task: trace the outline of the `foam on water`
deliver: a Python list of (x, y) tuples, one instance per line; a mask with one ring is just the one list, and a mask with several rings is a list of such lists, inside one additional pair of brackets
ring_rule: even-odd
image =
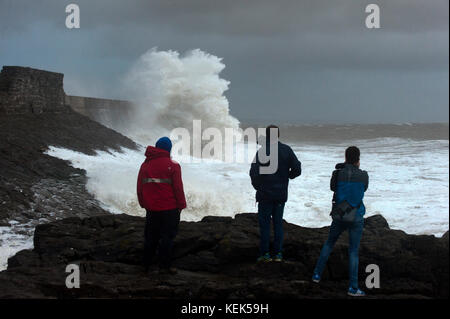
[[(448, 230), (449, 221), (448, 186), (449, 182), (448, 141), (413, 141), (398, 139), (378, 139), (355, 142), (361, 149), (361, 168), (368, 171), (370, 178), (370, 184), (364, 200), (367, 210), (367, 215), (382, 214), (387, 220), (392, 228), (404, 230), (408, 233), (441, 235)], [(249, 163), (226, 163), (215, 160), (208, 160), (200, 163), (181, 163), (188, 207), (183, 213), (182, 220), (198, 220), (207, 215), (232, 216), (239, 212), (255, 212), (254, 192), (248, 175)], [(321, 227), (330, 224), (329, 212), (332, 193), (329, 189), (329, 179), (335, 164), (341, 161), (347, 143), (331, 145), (294, 145), (293, 148), (302, 163), (303, 171), (302, 176), (290, 182), (289, 197), (285, 211), (285, 219), (290, 222), (307, 227)], [(86, 169), (89, 178), (87, 188), (91, 192), (112, 211), (144, 216), (144, 210), (138, 206), (135, 190), (138, 170), (144, 159), (143, 150), (137, 151), (126, 150), (122, 153), (108, 153), (100, 152), (98, 156), (90, 156), (64, 149), (51, 147), (47, 154), (71, 161), (75, 167)]]
[(33, 239), (29, 235), (18, 232), (21, 229), (16, 229), (14, 222), (10, 222), (11, 227), (0, 227), (0, 271), (1, 271), (7, 268), (7, 262), (10, 257), (16, 254), (19, 250), (29, 249), (33, 248)]
[[(136, 196), (136, 184), (138, 171), (145, 158), (144, 153), (144, 148), (138, 151), (125, 149), (121, 152), (98, 152), (98, 156), (92, 156), (62, 148), (50, 147), (47, 154), (70, 161), (74, 167), (85, 169), (88, 176), (87, 189), (110, 210), (115, 213), (125, 213), (140, 216), (145, 216), (145, 211), (139, 206)], [(186, 197), (189, 204), (187, 209), (183, 213), (183, 220), (198, 220), (207, 215), (229, 215), (243, 210), (242, 192), (250, 186), (249, 180), (246, 185), (235, 185), (236, 180), (232, 179), (230, 174), (238, 177), (241, 181), (243, 172), (236, 171), (235, 164), (228, 164), (215, 160), (208, 160), (204, 163), (194, 163), (182, 164), (182, 173)]]
[[(409, 233), (442, 235), (449, 227), (449, 206), (448, 201), (449, 191), (448, 187), (449, 183), (448, 141), (414, 141), (403, 139), (384, 138), (364, 141), (351, 141), (361, 149), (361, 168), (369, 172), (369, 188), (365, 195), (364, 203), (367, 209), (367, 216), (381, 214), (385, 217), (392, 228), (401, 229)], [(323, 226), (329, 223), (329, 211), (331, 196), (329, 189), (329, 179), (335, 163), (341, 160), (344, 150), (348, 143), (337, 145), (321, 146), (307, 145), (294, 148), (302, 159), (304, 170), (301, 178), (292, 182), (290, 187), (291, 196), (287, 206), (287, 216), (292, 222), (311, 227)]]

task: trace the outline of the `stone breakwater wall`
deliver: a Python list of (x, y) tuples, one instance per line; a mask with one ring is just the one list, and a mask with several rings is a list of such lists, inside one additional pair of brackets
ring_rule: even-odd
[(27, 113), (40, 113), (51, 112), (55, 113), (62, 112), (66, 110), (64, 103), (65, 95), (63, 88), (63, 74), (24, 67), (12, 66), (4, 66), (1, 71), (0, 76), (0, 113), (14, 114)]
[(133, 103), (129, 101), (97, 98), (65, 95), (65, 104), (70, 106), (73, 110), (90, 118), (110, 128), (115, 128), (126, 127), (131, 118), (133, 107)]
[(63, 86), (63, 82), (64, 74), (35, 69), (27, 67), (13, 66), (3, 66), (0, 75), (0, 114), (23, 114), (32, 113), (36, 114), (47, 113), (58, 113), (67, 112), (69, 107), (75, 111), (88, 117), (109, 127), (120, 127), (124, 125), (129, 121), (133, 106), (133, 102), (127, 101), (66, 95)]

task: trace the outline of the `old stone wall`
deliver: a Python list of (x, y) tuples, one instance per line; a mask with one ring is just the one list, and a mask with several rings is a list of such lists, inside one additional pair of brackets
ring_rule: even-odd
[(66, 95), (65, 100), (65, 104), (70, 106), (73, 110), (86, 116), (108, 127), (116, 129), (128, 127), (133, 107), (133, 103), (129, 101), (121, 100), (104, 99), (98, 98), (86, 97)]
[(25, 67), (11, 66), (4, 66), (1, 71), (0, 76), (0, 113), (33, 113), (56, 112), (64, 112), (66, 109), (64, 104), (65, 94), (63, 88), (63, 74)]
[(0, 114), (21, 114), (32, 113), (37, 114), (49, 112), (55, 113), (66, 112), (71, 108), (75, 111), (84, 115), (111, 128), (127, 127), (134, 103), (127, 101), (66, 95), (63, 88), (63, 74), (30, 68), (17, 66), (4, 66), (1, 71), (0, 76)]

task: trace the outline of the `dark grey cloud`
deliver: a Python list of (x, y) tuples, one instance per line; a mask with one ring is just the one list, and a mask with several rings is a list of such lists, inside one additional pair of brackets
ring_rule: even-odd
[(196, 31), (203, 34), (210, 33), (232, 35), (267, 35), (306, 32), (316, 32), (335, 33), (354, 30), (362, 27), (365, 16), (361, 14), (368, 3), (377, 3), (382, 11), (382, 24), (392, 32), (422, 32), (439, 30), (444, 31), (448, 30), (448, 0), (401, 0), (365, 1), (335, 0), (331, 2), (323, 0), (314, 1), (282, 0), (277, 1), (269, 0), (224, 1), (204, 0), (127, 0), (86, 0), (70, 1), (48, 0), (33, 1), (21, 0), (2, 0), (0, 4), (2, 9), (0, 13), (2, 29), (7, 26), (11, 30), (29, 25), (41, 20), (51, 21), (57, 25), (65, 19), (62, 14), (66, 5), (72, 2), (79, 5), (83, 14), (84, 28), (93, 28), (107, 25), (112, 26), (152, 25), (184, 32)]
[[(185, 0), (118, 1), (108, 0), (37, 1), (1, 0), (0, 5), (0, 64), (26, 65), (64, 72), (67, 93), (121, 97), (120, 78), (140, 55), (155, 46), (162, 50), (173, 49), (182, 52), (196, 47), (223, 58), (227, 66), (222, 75), (232, 82), (227, 93), (233, 114), (239, 118), (250, 119), (274, 118), (306, 122), (368, 122), (441, 121), (448, 118), (448, 0), (426, 0), (367, 1), (345, 0), (288, 1), (254, 0), (239, 1)], [(69, 30), (65, 28), (65, 6), (71, 2), (79, 4), (81, 11), (81, 30)], [(376, 2), (381, 8), (381, 30), (369, 30), (365, 28), (365, 5)]]

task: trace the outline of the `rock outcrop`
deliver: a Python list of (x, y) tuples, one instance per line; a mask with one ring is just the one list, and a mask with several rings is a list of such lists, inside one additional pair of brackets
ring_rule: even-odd
[[(254, 264), (258, 251), (258, 234), (256, 214), (239, 214), (234, 217), (206, 217), (200, 222), (182, 222), (176, 240), (174, 254), (174, 264), (180, 271), (175, 275), (159, 275), (156, 266), (146, 275), (140, 265), (143, 251), (144, 218), (122, 215), (104, 215), (86, 218), (70, 218), (36, 227), (33, 250), (23, 250), (9, 260), (8, 270), (0, 273), (0, 298), (186, 298), (345, 298), (348, 279), (347, 268), (347, 234), (342, 236), (331, 255), (321, 283), (317, 285), (310, 281), (311, 273), (323, 243), (327, 235), (328, 227), (317, 229), (306, 228), (286, 223), (285, 253), (286, 261), (281, 263)], [(410, 235), (398, 230), (391, 230), (383, 216), (367, 217), (360, 252), (360, 282), (363, 287), (366, 276), (365, 267), (369, 264), (376, 264), (380, 267), (381, 288), (368, 290), (368, 298), (449, 298), (449, 267), (448, 234), (442, 237)], [(69, 289), (65, 287), (66, 266), (73, 262), (80, 266), (80, 289)]]

